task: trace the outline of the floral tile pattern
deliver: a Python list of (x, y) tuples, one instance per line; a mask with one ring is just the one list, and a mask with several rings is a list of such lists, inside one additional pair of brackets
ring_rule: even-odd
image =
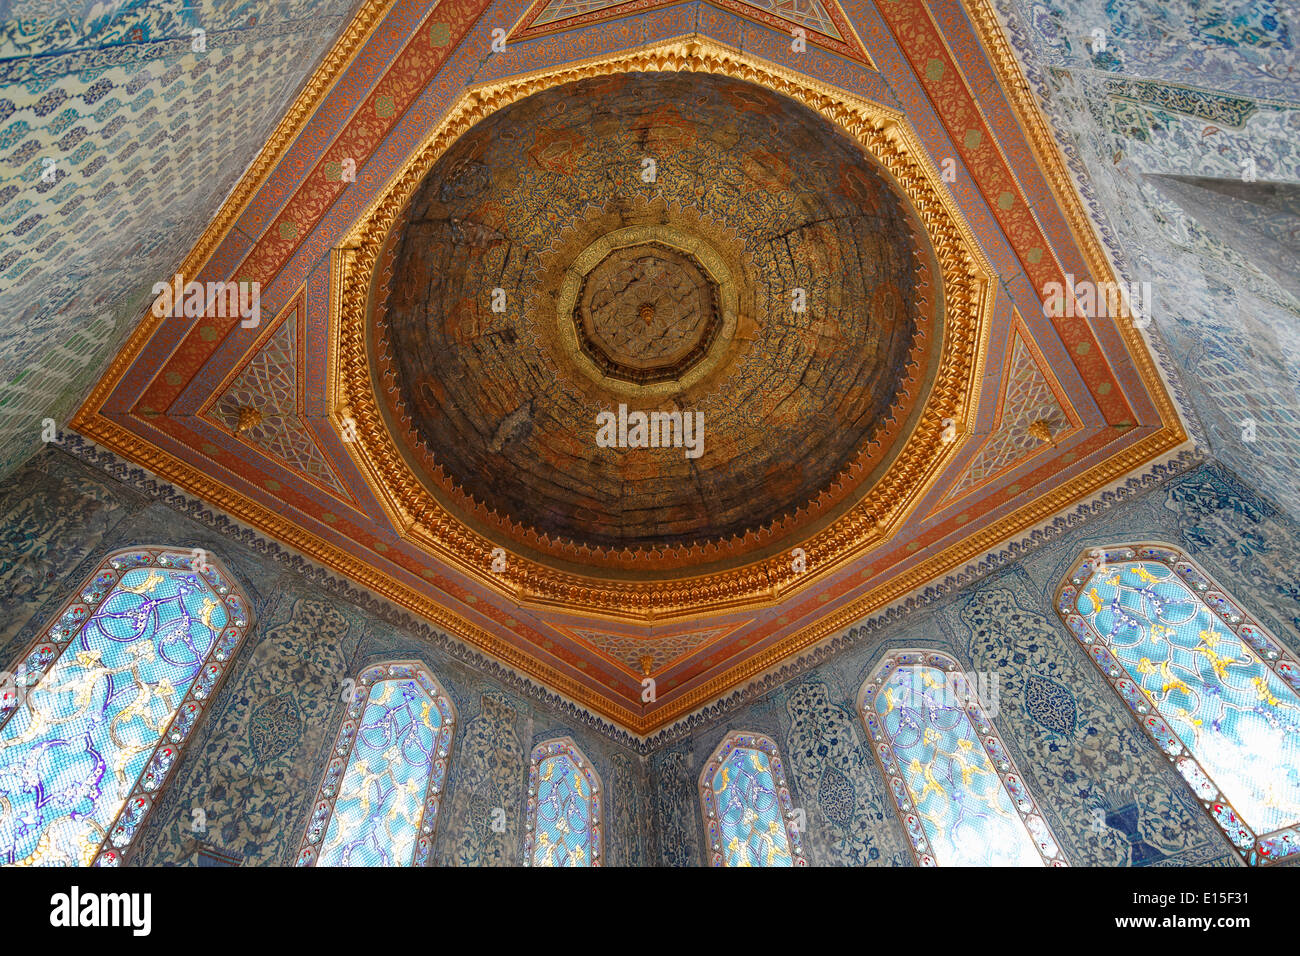
[(276, 123), (297, 88), (343, 26), (352, 0), (207, 0), (181, 5), (125, 0), (90, 5), (19, 0), (0, 11), (0, 175), (0, 381), (0, 476), (14, 470), (39, 444), (41, 418), (65, 421), (144, 311), (152, 284), (171, 275)]

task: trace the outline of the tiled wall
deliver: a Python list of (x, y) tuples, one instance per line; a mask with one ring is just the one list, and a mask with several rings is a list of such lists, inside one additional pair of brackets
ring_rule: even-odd
[(1300, 75), (1295, 48), (1300, 41), (1300, 9), (1293, 3), (1258, 0), (1206, 3), (1184, 0), (995, 0), (1000, 18), (1052, 125), (1117, 265), (1130, 281), (1151, 283), (1154, 334), (1168, 349), (1170, 372), (1209, 450), (1295, 516), (1300, 518), (1300, 486), (1294, 471), (1300, 456), (1300, 302), (1295, 277), (1296, 256), (1300, 256)]
[[(128, 0), (93, 4), (46, 0), (17, 0), (0, 4), (0, 332), (0, 476), (6, 475), (38, 447), (44, 416), (64, 424), (142, 313), (153, 283), (173, 272), (257, 152), (311, 70), (350, 17), (354, 0), (197, 0), (181, 4)], [(195, 29), (204, 29), (202, 51), (196, 50)]]
[(808, 853), (813, 865), (911, 865), (907, 839), (898, 821), (855, 708), (858, 691), (887, 651), (898, 648), (933, 648), (951, 654), (971, 672), (997, 672), (1001, 685), (995, 723), (1073, 865), (1195, 865), (1236, 863), (1236, 854), (1194, 799), (1191, 792), (1059, 621), (1051, 601), (1071, 562), (1086, 549), (1125, 542), (1162, 541), (1184, 549), (1294, 650), (1300, 641), (1300, 527), (1221, 469), (1204, 467), (1177, 478), (1066, 535), (1045, 542), (1027, 558), (884, 627), (865, 629), (852, 649), (652, 753), (650, 782), (660, 863), (667, 865), (703, 865), (704, 837), (696, 780), (713, 750), (729, 731), (761, 732), (777, 742), (786, 761), (794, 804), (804, 810)]
[[(813, 865), (908, 865), (908, 848), (853, 707), (858, 689), (888, 648), (929, 647), (948, 652), (973, 671), (997, 671), (1002, 685), (996, 723), (1072, 864), (1232, 864), (1236, 857), (1182, 782), (1059, 623), (1050, 601), (1069, 564), (1082, 550), (1139, 539), (1162, 541), (1186, 550), (1294, 650), (1300, 642), (1300, 527), (1220, 467), (1201, 467), (1120, 504), (1071, 532), (1044, 539), (1020, 561), (885, 624), (858, 627), (840, 655), (675, 736), (666, 735), (644, 761), (631, 741), (601, 732), (571, 706), (531, 693), (498, 666), (477, 659), (443, 636), (392, 616), (380, 603), (338, 586), (277, 547), (129, 467), (114, 464), (112, 475), (51, 447), (0, 486), (0, 661), (9, 662), (105, 552), (147, 542), (206, 548), (219, 557), (250, 593), (258, 620), (218, 700), (141, 839), (141, 863), (197, 864), (202, 843), (251, 865), (291, 862), (342, 713), (341, 682), (370, 662), (398, 657), (424, 660), (452, 697), (460, 717), (435, 855), (443, 865), (519, 863), (527, 752), (532, 744), (553, 736), (571, 735), (595, 764), (606, 788), (609, 862), (619, 864), (702, 865), (703, 829), (695, 782), (711, 751), (730, 729), (772, 736), (785, 758), (796, 805), (806, 811), (806, 844)], [(492, 831), (492, 810), (506, 810), (506, 833)], [(202, 810), (207, 832), (194, 833), (195, 810)]]
[[(377, 605), (366, 609), (311, 581), (263, 548), (226, 536), (57, 450), (46, 450), (0, 486), (0, 657), (6, 665), (105, 553), (142, 542), (206, 548), (240, 581), (253, 603), (257, 621), (215, 703), (140, 839), (138, 862), (151, 865), (197, 864), (200, 844), (209, 845), (250, 865), (291, 863), (296, 856), (313, 799), (342, 718), (342, 682), (372, 662), (391, 659), (423, 660), (454, 702), (459, 722), (434, 852), (443, 865), (509, 865), (521, 862), (528, 753), (536, 742), (570, 735), (593, 763), (605, 787), (607, 860), (614, 864), (639, 864), (644, 858), (642, 760), (635, 752), (574, 719), (574, 713), (537, 701), (500, 670), (475, 665), (437, 634), (430, 640), (398, 621), (385, 620)], [(492, 830), (494, 808), (505, 810), (505, 832)], [(204, 822), (205, 832), (194, 831), (195, 820)]]

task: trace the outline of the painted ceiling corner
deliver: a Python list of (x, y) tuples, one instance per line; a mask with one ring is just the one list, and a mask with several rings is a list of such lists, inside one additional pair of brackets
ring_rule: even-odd
[[(1103, 291), (1118, 282), (1106, 233), (1011, 46), (1016, 33), (988, 0), (965, 2), (550, 0), (394, 2), (360, 6), (278, 121), (255, 134), (260, 150), (201, 231), (177, 232), (191, 251), (178, 266), (160, 250), (135, 265), (154, 282), (180, 277), (177, 314), (157, 315), (157, 299), (133, 304), (144, 315), (71, 422), (82, 434), (639, 738), (661, 733), (902, 601), (1188, 454), (1187, 428), (1128, 298), (1101, 316), (1075, 314), (1078, 282)], [(232, 286), (186, 311), (188, 281)]]

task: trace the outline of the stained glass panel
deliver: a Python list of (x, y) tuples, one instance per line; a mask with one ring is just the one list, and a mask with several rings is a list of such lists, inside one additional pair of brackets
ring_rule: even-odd
[(795, 820), (796, 816), (776, 745), (766, 738), (755, 735), (734, 734), (725, 739), (703, 772), (701, 779), (701, 796), (711, 852), (713, 866), (806, 866)]
[(1265, 863), (1300, 850), (1300, 668), (1275, 640), (1179, 552), (1159, 545), (1096, 549), (1077, 564), (1057, 604), (1070, 629), (1222, 829), (1250, 863)]
[(416, 663), (393, 663), (374, 666), (363, 673), (341, 729), (332, 760), (327, 769), (297, 864), (302, 865), (337, 866), (406, 866), (427, 864), (450, 747), (454, 715), (449, 701), (428, 674)]
[(246, 603), (202, 551), (184, 553), (159, 549), (140, 549), (111, 555), (20, 660), (14, 685), (0, 705), (0, 862), (19, 865), (113, 865), (120, 863), (248, 627)]
[(525, 842), (525, 858), (531, 866), (573, 867), (602, 865), (601, 791), (599, 778), (590, 764), (570, 740), (558, 740), (543, 744), (534, 749), (530, 763), (528, 817)]
[(1066, 865), (1056, 841), (977, 698), (955, 695), (954, 687), (971, 686), (956, 663), (942, 654), (908, 651), (888, 656), (862, 690), (860, 706), (876, 758), (886, 777), (919, 864), (929, 866), (1021, 866)]

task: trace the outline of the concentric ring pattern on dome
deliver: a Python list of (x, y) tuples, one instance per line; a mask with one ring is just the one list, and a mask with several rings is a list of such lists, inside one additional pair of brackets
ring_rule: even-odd
[[(814, 112), (774, 92), (715, 74), (624, 74), (585, 80), (538, 92), (486, 118), (453, 143), (421, 183), (389, 241), (385, 282), (372, 316), (391, 430), (440, 504), (494, 540), (535, 555), (539, 539), (562, 558), (567, 550), (643, 552), (765, 535), (774, 542), (843, 513), (887, 464), (901, 421), (918, 409), (935, 352), (942, 309), (929, 246), (882, 169), (858, 145)], [(607, 447), (597, 439), (602, 413), (619, 416), (659, 412), (663, 423), (700, 422), (696, 452), (665, 438), (665, 447)]]

